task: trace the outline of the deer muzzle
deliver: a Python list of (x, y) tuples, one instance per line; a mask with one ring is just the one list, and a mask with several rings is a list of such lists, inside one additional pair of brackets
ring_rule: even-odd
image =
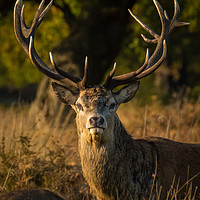
[(86, 127), (90, 132), (92, 134), (102, 134), (105, 128), (106, 130), (107, 126), (107, 122), (105, 118), (102, 114), (96, 113), (92, 114), (88, 119), (87, 122)]

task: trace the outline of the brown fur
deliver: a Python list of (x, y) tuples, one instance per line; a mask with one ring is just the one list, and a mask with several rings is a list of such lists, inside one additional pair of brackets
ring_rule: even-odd
[[(200, 189), (200, 144), (184, 143), (174, 141), (162, 138), (150, 137), (145, 139), (146, 141), (154, 144), (157, 149), (158, 161), (158, 173), (159, 185), (162, 186), (162, 196), (164, 197), (172, 184), (173, 179), (175, 175), (175, 180), (174, 187), (176, 187), (179, 180), (179, 188), (183, 186), (189, 179), (193, 178), (192, 185), (194, 190), (196, 186)], [(200, 190), (198, 190), (197, 194), (195, 199), (200, 199)], [(184, 187), (179, 196), (183, 195), (186, 191), (186, 187)]]
[[(174, 14), (172, 19), (170, 20), (157, 1), (154, 2), (162, 22), (162, 28), (161, 35), (156, 34), (133, 14), (131, 14), (145, 29), (148, 32), (155, 38), (151, 41), (143, 37), (146, 42), (156, 42), (157, 46), (149, 59), (148, 52), (143, 66), (136, 71), (119, 76), (113, 77), (116, 68), (115, 64), (112, 71), (108, 77), (104, 86), (88, 87), (88, 76), (87, 57), (85, 61), (85, 67), (83, 79), (64, 73), (57, 68), (50, 53), (50, 56), (52, 64), (58, 73), (54, 73), (44, 65), (34, 48), (34, 34), (45, 13), (39, 7), (30, 32), (25, 25), (22, 29), (20, 24), (24, 24), (20, 14), (22, 11), (21, 1), (17, 1), (15, 5), (14, 14), (14, 28), (17, 39), (29, 56), (32, 62), (37, 68), (48, 76), (56, 80), (64, 82), (71, 83), (79, 88), (79, 93), (75, 93), (63, 86), (53, 83), (53, 87), (59, 99), (63, 102), (71, 105), (77, 114), (76, 121), (79, 141), (79, 149), (83, 171), (85, 177), (98, 199), (146, 199), (156, 197), (156, 189), (162, 187), (162, 195), (161, 199), (165, 199), (172, 182), (174, 176), (181, 179), (179, 185), (183, 185), (187, 180), (187, 174), (188, 170), (190, 177), (199, 173), (200, 169), (200, 145), (180, 143), (160, 138), (145, 138), (141, 140), (133, 140), (123, 127), (115, 112), (121, 103), (125, 103), (131, 100), (135, 94), (139, 86), (139, 82), (134, 82), (152, 73), (162, 63), (166, 56), (166, 43), (173, 28), (179, 26), (188, 25), (188, 23), (179, 22), (179, 18), (180, 10), (177, 1), (174, 1)], [(200, 179), (198, 175), (193, 181), (193, 186), (200, 186)], [(117, 92), (110, 91), (118, 86), (128, 84)], [(179, 199), (185, 193), (181, 190)], [(47, 6), (45, 12), (51, 7)], [(199, 190), (196, 195), (199, 196)]]
[[(117, 199), (135, 199), (133, 200), (148, 199), (151, 194), (151, 200), (155, 198), (162, 187), (160, 199), (166, 199), (167, 193), (172, 186), (173, 180), (175, 176), (174, 188), (181, 187), (191, 178), (200, 172), (200, 144), (195, 144), (181, 143), (158, 137), (149, 137), (141, 139), (132, 139), (123, 126), (116, 113), (118, 106), (122, 103), (129, 101), (134, 95), (138, 87), (138, 82), (121, 89), (119, 92), (113, 92), (101, 86), (96, 86), (82, 90), (76, 98), (76, 102), (72, 106), (77, 114), (76, 120), (78, 135), (79, 150), (83, 173), (90, 187), (98, 199), (106, 200)], [(89, 119), (96, 114), (104, 117), (107, 122), (107, 128), (103, 130), (103, 133), (99, 133), (93, 134), (86, 126)], [(193, 188), (200, 187), (200, 175), (193, 179)], [(58, 96), (63, 94), (63, 88), (58, 85), (54, 85), (54, 89)], [(180, 199), (185, 195), (186, 186), (178, 193), (177, 198)], [(114, 101), (116, 104), (114, 110), (109, 108)], [(198, 189), (196, 197), (197, 200), (200, 197)], [(68, 95), (67, 99), (71, 98)], [(81, 110), (77, 109), (81, 107)]]
[[(116, 129), (115, 133), (118, 140), (115, 143), (115, 147), (109, 146), (110, 147), (102, 146), (99, 148), (94, 147), (87, 144), (79, 144), (79, 149), (82, 163), (83, 173), (91, 188), (99, 199), (140, 199), (149, 197), (154, 178), (153, 175), (157, 169), (156, 181), (158, 191), (162, 186), (161, 193), (161, 199), (166, 199), (167, 193), (170, 189), (175, 175), (176, 179), (174, 186), (176, 188), (178, 179), (180, 178), (179, 187), (183, 186), (187, 180), (188, 166), (189, 168), (189, 179), (191, 178), (200, 172), (200, 144), (189, 144), (177, 142), (162, 138), (153, 137), (149, 137), (142, 139), (133, 140), (125, 131), (118, 120), (119, 125)], [(193, 179), (193, 189), (196, 186), (200, 187), (200, 175)], [(184, 195), (186, 187), (184, 187), (179, 194), (179, 198)], [(155, 186), (152, 196), (156, 194)]]

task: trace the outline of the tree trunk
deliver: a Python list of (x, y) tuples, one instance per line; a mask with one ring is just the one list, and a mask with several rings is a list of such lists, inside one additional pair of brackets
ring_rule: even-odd
[[(95, 4), (91, 3), (91, 5), (86, 7), (81, 16), (77, 19), (71, 18), (67, 18), (69, 15), (66, 16), (66, 23), (70, 22), (70, 19), (72, 20), (71, 24), (71, 31), (70, 35), (66, 40), (62, 41), (60, 45), (54, 49), (55, 53), (59, 55), (60, 57), (65, 59), (60, 60), (55, 57), (58, 66), (63, 67), (65, 65), (73, 66), (77, 66), (81, 75), (82, 75), (84, 63), (85, 56), (88, 56), (89, 74), (90, 74), (89, 83), (92, 84), (99, 84), (103, 80), (105, 73), (108, 69), (112, 67), (114, 60), (118, 54), (120, 50), (121, 45), (126, 34), (126, 27), (128, 23), (129, 15), (128, 8), (132, 8), (134, 1), (126, 0), (119, 0), (117, 1), (109, 1), (109, 3), (106, 1), (99, 1)], [(85, 12), (88, 14), (87, 18), (83, 17)]]

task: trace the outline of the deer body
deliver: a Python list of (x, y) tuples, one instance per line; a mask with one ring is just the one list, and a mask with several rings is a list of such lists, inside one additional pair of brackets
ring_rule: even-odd
[[(42, 60), (37, 53), (34, 47), (34, 35), (42, 20), (54, 1), (52, 0), (42, 12), (44, 0), (42, 1), (34, 18), (33, 23), (30, 28), (27, 28), (24, 18), (24, 8), (22, 5), (22, 0), (17, 0), (15, 5), (14, 14), (14, 28), (17, 39), (22, 46), (36, 68), (51, 78), (60, 82), (74, 85), (77, 90), (72, 90), (55, 82), (51, 83), (58, 98), (64, 103), (72, 106), (76, 113), (76, 121), (78, 136), (79, 151), (83, 173), (89, 185), (99, 200), (128, 199), (132, 200), (149, 199), (155, 199), (159, 196), (158, 193), (162, 186), (160, 199), (164, 200), (167, 196), (167, 192), (170, 188), (173, 182), (174, 176), (178, 177), (172, 186), (176, 187), (176, 184), (181, 187), (190, 178), (196, 175), (193, 181), (193, 187), (200, 187), (200, 178), (197, 176), (200, 171), (200, 144), (189, 144), (176, 142), (161, 138), (155, 138), (151, 137), (142, 139), (134, 140), (126, 131), (118, 117), (116, 112), (120, 104), (128, 102), (133, 98), (139, 87), (139, 80), (153, 73), (162, 63), (166, 56), (168, 39), (170, 34), (174, 28), (180, 26), (189, 24), (184, 22), (179, 22), (180, 9), (177, 0), (174, 0), (174, 14), (171, 20), (169, 19), (166, 11), (160, 5), (157, 0), (153, 0), (161, 20), (162, 30), (160, 36), (156, 33), (129, 11), (132, 16), (154, 39), (149, 39), (142, 35), (143, 39), (149, 43), (157, 43), (154, 53), (149, 58), (149, 51), (147, 48), (146, 57), (144, 63), (140, 68), (132, 72), (118, 76), (114, 76), (116, 69), (116, 63), (108, 76), (104, 85), (94, 85), (92, 86), (88, 84), (88, 73), (87, 56), (85, 62), (84, 76), (81, 78), (67, 72), (57, 67), (55, 62), (50, 52), (50, 59), (54, 70), (48, 67)], [(117, 91), (114, 91), (114, 88), (121, 85), (126, 85)], [(179, 198), (185, 193), (180, 189)], [(197, 194), (195, 198), (199, 198), (199, 190), (196, 190)]]
[[(188, 144), (176, 142), (162, 138), (149, 137), (147, 138), (136, 140), (131, 139), (125, 143), (129, 145), (127, 147), (125, 144), (120, 147), (124, 149), (123, 154), (119, 149), (114, 152), (110, 152), (110, 150), (103, 147), (99, 149), (91, 148), (86, 148), (80, 152), (83, 173), (89, 185), (99, 199), (148, 199), (150, 194), (156, 169), (156, 161), (157, 163), (157, 171), (155, 184), (152, 195), (154, 197), (161, 188), (161, 199), (165, 200), (167, 196), (167, 193), (170, 189), (173, 183), (173, 179), (175, 178), (174, 188), (176, 188), (178, 184), (178, 180), (180, 177), (179, 188), (183, 186), (188, 180), (196, 175), (200, 172), (200, 163), (199, 159), (200, 151), (200, 145), (194, 144)], [(200, 179), (198, 175), (192, 182), (193, 188), (193, 192), (196, 186), (200, 187)], [(184, 198), (186, 191), (185, 186), (177, 195), (180, 199)], [(198, 189), (196, 199), (200, 198)], [(189, 168), (189, 177), (187, 178)], [(155, 187), (157, 187), (157, 192), (155, 188)]]
[[(148, 199), (152, 188), (152, 197), (156, 195), (161, 188), (161, 199), (166, 199), (167, 194), (172, 184), (174, 176), (176, 176), (175, 187), (180, 177), (180, 187), (184, 185), (190, 178), (196, 175), (200, 172), (200, 144), (189, 144), (177, 142), (162, 138), (154, 137), (150, 137), (134, 140), (126, 131), (114, 110), (108, 111), (108, 106), (110, 101), (116, 103), (116, 110), (118, 106), (116, 99), (124, 101), (123, 97), (128, 98), (125, 94), (112, 95), (112, 93), (101, 87), (86, 89), (92, 91), (89, 96), (87, 91), (83, 93), (75, 102), (82, 105), (82, 110), (77, 111), (76, 105), (73, 107), (77, 113), (76, 122), (77, 126), (79, 150), (83, 173), (90, 187), (99, 199)], [(97, 131), (94, 133), (86, 127), (87, 121), (95, 115), (104, 115), (108, 127), (101, 133)], [(193, 186), (200, 186), (200, 176), (193, 180)], [(61, 86), (53, 85), (55, 90)], [(179, 193), (183, 196), (184, 190)], [(139, 85), (136, 85), (134, 92)], [(97, 123), (97, 127), (101, 126)], [(155, 180), (154, 187), (152, 185)], [(131, 87), (134, 88), (133, 84)], [(188, 173), (189, 166), (189, 175)]]

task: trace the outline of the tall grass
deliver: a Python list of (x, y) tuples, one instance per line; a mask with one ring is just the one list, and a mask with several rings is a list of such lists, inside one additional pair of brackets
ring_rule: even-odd
[(121, 108), (118, 112), (119, 117), (125, 126), (128, 132), (135, 137), (154, 136), (163, 137), (183, 142), (200, 142), (200, 105), (198, 104), (188, 103), (188, 102), (183, 105), (178, 104), (178, 102), (172, 103), (166, 106), (160, 105), (157, 101), (151, 105), (147, 105), (143, 107), (134, 107), (134, 105), (130, 103), (121, 106)]
[[(44, 109), (39, 109), (33, 105), (20, 104), (9, 108), (0, 108), (0, 192), (6, 192), (19, 189), (28, 188), (47, 188), (62, 195), (68, 199), (95, 199), (89, 194), (89, 189), (82, 175), (81, 170), (77, 146), (77, 138), (75, 124), (73, 123), (68, 124), (69, 119), (64, 119), (62, 123), (69, 126), (63, 126), (54, 122), (60, 117), (52, 119), (48, 117)], [(165, 106), (160, 105), (157, 103), (142, 107), (135, 107), (131, 102), (119, 108), (118, 114), (123, 123), (130, 134), (137, 138), (145, 136), (159, 136), (185, 142), (200, 142), (200, 106), (197, 104), (186, 103), (180, 106), (176, 103)], [(174, 186), (169, 193), (169, 199), (176, 199), (176, 193), (180, 188)], [(189, 187), (186, 199), (194, 199), (194, 195), (192, 195)]]
[[(70, 124), (67, 129), (60, 126), (52, 126), (52, 121), (46, 115), (43, 110), (39, 111), (31, 106), (27, 105), (17, 105), (19, 106), (14, 106), (8, 109), (1, 108), (0, 113), (0, 120), (1, 124), (0, 129), (0, 193), (26, 188), (47, 188), (64, 196), (68, 199), (76, 199), (89, 198), (88, 186), (86, 184), (82, 176), (77, 148), (77, 139), (75, 126), (74, 124)], [(34, 110), (37, 111), (37, 115), (32, 114)]]

